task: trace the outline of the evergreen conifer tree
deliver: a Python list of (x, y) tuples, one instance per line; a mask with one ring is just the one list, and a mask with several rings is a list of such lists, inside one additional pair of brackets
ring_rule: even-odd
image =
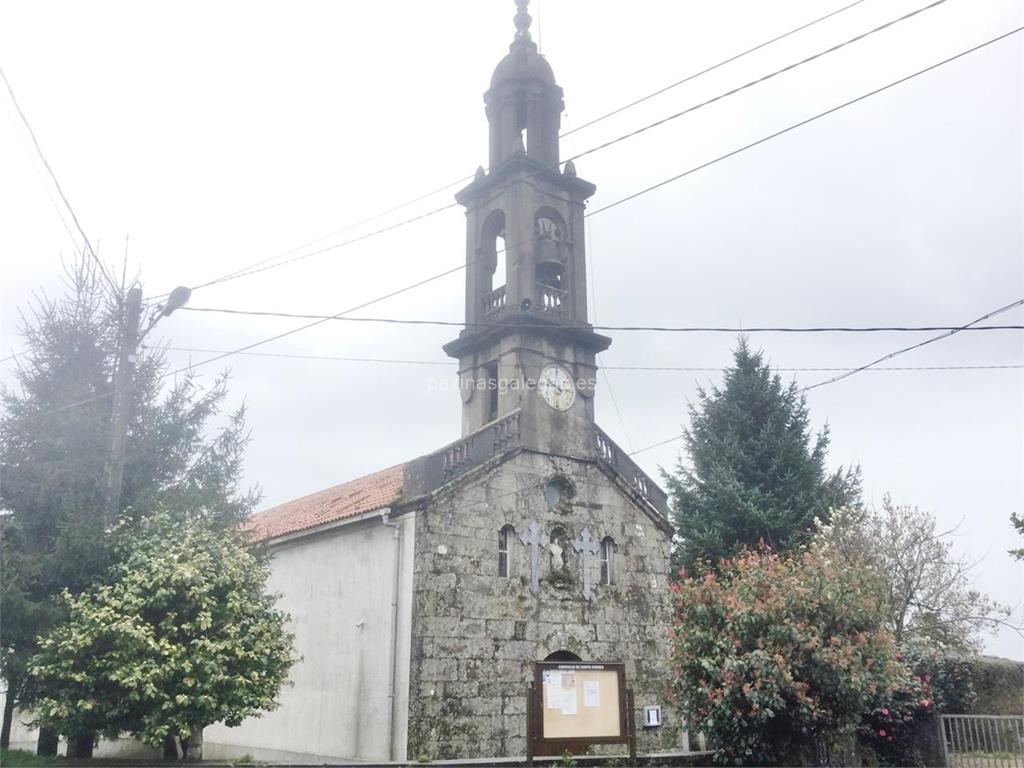
[[(9, 684), (1, 741), (9, 734), (11, 706), (31, 704), (32, 691), (19, 688), (25, 661), (36, 651), (35, 640), (57, 617), (57, 597), (66, 589), (76, 594), (89, 587), (112, 563), (103, 522), (107, 464), (110, 448), (111, 396), (125, 289), (115, 296), (88, 262), (81, 261), (67, 269), (67, 292), (58, 298), (39, 297), (22, 324), (27, 350), (18, 357), (14, 387), (0, 387), (0, 508), (10, 513), (4, 523), (2, 612), (5, 620), (0, 625), (0, 673)], [(158, 349), (140, 350), (126, 444), (121, 514), (134, 518), (160, 506), (172, 515), (198, 517), (221, 529), (232, 529), (252, 511), (259, 494), (238, 488), (247, 436), (243, 407), (227, 415), (218, 429), (210, 430), (227, 397), (227, 376), (219, 377), (205, 390), (191, 373), (167, 380), (167, 365)], [(56, 744), (44, 733), (40, 743), (50, 752)]]
[(827, 425), (813, 438), (806, 403), (795, 382), (785, 385), (764, 359), (763, 352), (752, 350), (744, 337), (740, 337), (731, 368), (726, 369), (721, 387), (699, 388), (697, 403), (689, 406), (690, 426), (684, 433), (686, 462), (681, 455), (674, 474), (663, 473), (671, 495), (676, 536), (673, 556), (674, 566), (692, 568), (700, 562), (713, 563), (762, 541), (777, 551), (783, 551), (804, 540), (817, 518), (827, 519), (831, 507), (858, 505), (860, 493), (860, 467), (828, 473), (825, 463), (830, 438)]

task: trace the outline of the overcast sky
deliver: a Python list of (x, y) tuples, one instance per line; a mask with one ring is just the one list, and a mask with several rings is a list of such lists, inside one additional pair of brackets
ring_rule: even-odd
[[(308, 243), (473, 172), (488, 157), (482, 95), (513, 34), (511, 0), (428, 2), (33, 2), (5, 2), (0, 11), (0, 62), (86, 232), (108, 264), (127, 259), (149, 296), (202, 282)], [(590, 219), (592, 320), (605, 325), (960, 325), (1023, 296), (1022, 35), (1017, 35)], [(884, 495), (931, 510), (944, 526), (961, 524), (956, 550), (978, 559), (977, 587), (1020, 610), (1024, 569), (1005, 554), (1015, 541), (1007, 518), (1024, 507), (1024, 372), (1008, 370), (866, 372), (808, 393), (814, 422), (832, 427), (831, 465), (861, 464), (869, 501)], [(438, 366), (237, 356), (202, 368), (209, 377), (230, 366), (233, 403), (247, 402), (253, 435), (246, 475), (272, 505), (426, 453), (459, 436), (459, 395), (431, 390), (430, 380), (455, 375), (439, 347), (456, 334), (454, 328), (334, 322), (265, 346), (261, 352), (435, 361)], [(1021, 8), (1011, 0), (952, 0), (783, 76), (576, 162), (579, 174), (598, 185), (591, 211), (1021, 25)], [(533, 0), (534, 33), (566, 93), (567, 130), (848, 2)], [(464, 214), (456, 207), (409, 226), (276, 269), (194, 292), (191, 306), (334, 314), (464, 262)], [(0, 253), (2, 264), (1, 357), (20, 348), (16, 313), (36, 289), (57, 292), (60, 266), (78, 247), (57, 214), (57, 196), (6, 93), (0, 93)], [(694, 104), (927, 4), (926, 0), (867, 0), (831, 19), (563, 140), (563, 158)], [(598, 422), (628, 451), (678, 435), (698, 383), (716, 383), (717, 373), (608, 371), (597, 392)], [(928, 334), (754, 335), (778, 367), (856, 367)], [(608, 366), (720, 367), (730, 361), (732, 335), (619, 332), (601, 362)], [(300, 325), (302, 321), (181, 312), (162, 322), (156, 337), (174, 348), (228, 350)], [(898, 358), (893, 366), (1020, 365), (1024, 360), (1020, 331), (965, 333)], [(360, 316), (462, 320), (464, 276), (459, 272), (356, 313)], [(318, 244), (327, 246), (451, 202), (452, 189)], [(638, 456), (651, 475), (676, 461), (677, 442)], [(987, 645), (991, 652), (1024, 659), (1021, 639), (1006, 630)], [(169, 351), (174, 366), (207, 359), (203, 352)], [(784, 373), (810, 385), (831, 373)], [(1020, 308), (994, 322), (1024, 323)], [(0, 380), (11, 381), (9, 361), (0, 366)]]

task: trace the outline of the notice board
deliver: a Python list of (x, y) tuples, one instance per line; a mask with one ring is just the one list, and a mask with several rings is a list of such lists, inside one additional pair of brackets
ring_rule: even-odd
[(586, 738), (599, 737), (618, 738), (623, 735), (620, 713), (620, 683), (618, 669), (581, 669), (584, 665), (558, 665), (563, 668), (543, 669), (541, 675), (543, 702), (542, 731), (544, 738)]
[(536, 755), (560, 755), (567, 751), (579, 755), (593, 744), (629, 744), (631, 758), (635, 757), (635, 738), (632, 729), (630, 694), (626, 687), (624, 664), (587, 662), (537, 662), (535, 669), (535, 677), (529, 693), (528, 708), (528, 763)]

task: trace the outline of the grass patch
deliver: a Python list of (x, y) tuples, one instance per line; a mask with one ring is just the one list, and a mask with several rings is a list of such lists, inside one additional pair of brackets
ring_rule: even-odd
[(32, 766), (36, 767), (51, 766), (55, 765), (55, 761), (60, 761), (62, 758), (57, 758), (37, 755), (32, 752), (24, 750), (18, 750), (0, 749), (0, 765), (13, 767), (20, 766)]

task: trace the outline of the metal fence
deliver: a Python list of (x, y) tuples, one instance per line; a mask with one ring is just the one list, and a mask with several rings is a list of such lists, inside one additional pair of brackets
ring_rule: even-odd
[(940, 723), (943, 754), (946, 766), (950, 768), (1024, 768), (1024, 716), (973, 715), (942, 715)]

